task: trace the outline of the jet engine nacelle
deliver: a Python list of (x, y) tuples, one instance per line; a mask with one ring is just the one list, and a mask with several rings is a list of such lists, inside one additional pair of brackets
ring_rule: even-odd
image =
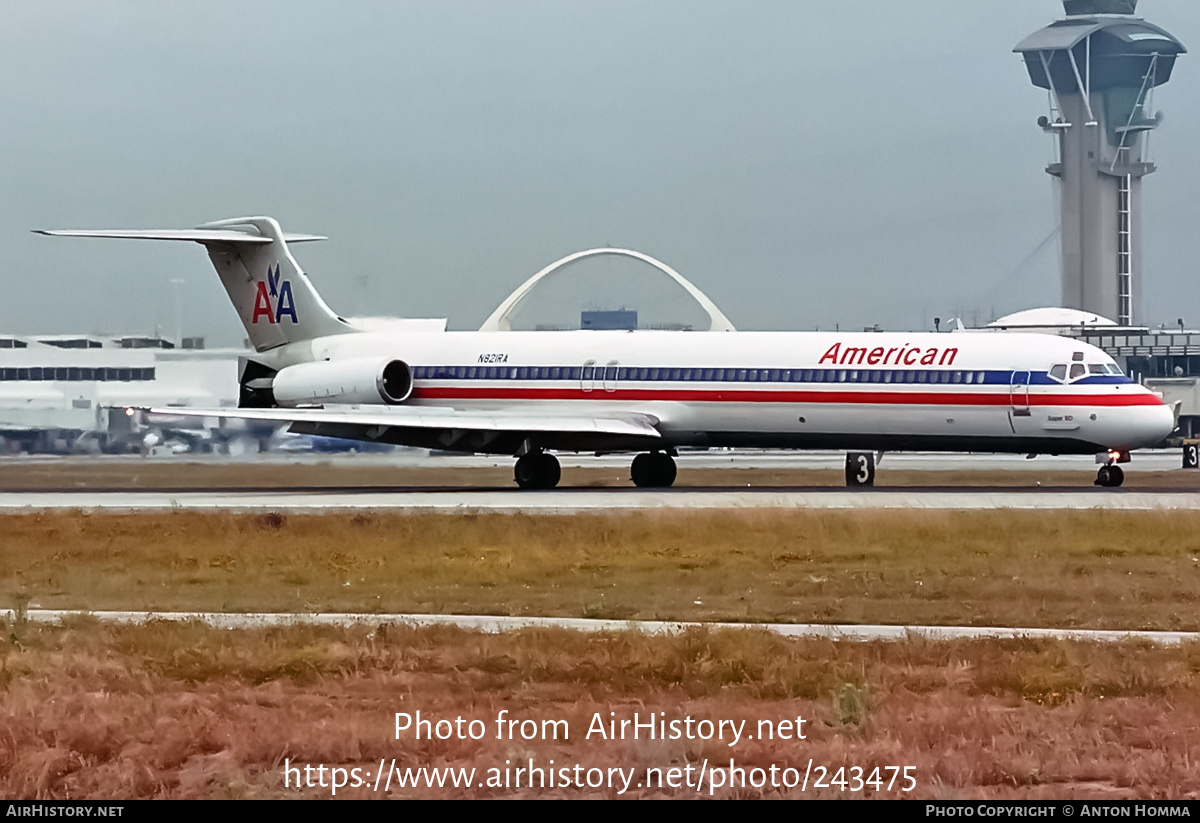
[(356, 358), (305, 363), (282, 368), (272, 379), (272, 393), (277, 404), (281, 406), (310, 405), (324, 403), (364, 404), (401, 404), (411, 395), (413, 384), (412, 370), (403, 360), (383, 358)]

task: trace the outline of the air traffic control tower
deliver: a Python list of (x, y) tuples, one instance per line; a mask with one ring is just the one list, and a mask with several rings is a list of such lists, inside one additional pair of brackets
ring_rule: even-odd
[(1037, 121), (1044, 130), (1058, 135), (1058, 159), (1046, 171), (1061, 180), (1062, 305), (1113, 319), (1125, 327), (1140, 322), (1140, 180), (1156, 168), (1145, 159), (1149, 133), (1161, 123), (1161, 114), (1151, 113), (1152, 89), (1169, 81), (1177, 55), (1186, 52), (1182, 44), (1163, 29), (1135, 16), (1137, 0), (1063, 0), (1066, 16), (1029, 36), (1013, 49), (1023, 56), (1032, 84), (1049, 92), (1050, 113)]

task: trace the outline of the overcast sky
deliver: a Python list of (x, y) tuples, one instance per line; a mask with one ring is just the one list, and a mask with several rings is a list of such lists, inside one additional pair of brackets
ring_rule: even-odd
[[(607, 244), (636, 248), (666, 261), (713, 297), (740, 329), (924, 327), (936, 316), (973, 318), (1059, 302), (1058, 256), (1055, 193), (1044, 169), (1053, 147), (1034, 123), (1048, 106), (1011, 47), (1063, 12), (1053, 0), (884, 0), (475, 2), (195, 2), (0, 2), (0, 332), (174, 332), (176, 290), (183, 306), (185, 332), (232, 344), (243, 334), (201, 248), (187, 244), (45, 238), (29, 233), (34, 228), (180, 227), (243, 214), (272, 214), (286, 229), (331, 237), (295, 251), (328, 303), (343, 313), (449, 317), (451, 328), (474, 328), (528, 275), (568, 252)], [(1167, 114), (1150, 147), (1159, 169), (1143, 187), (1146, 321), (1200, 325), (1200, 55), (1188, 54), (1153, 102)], [(653, 308), (658, 291), (639, 300), (631, 290), (651, 269), (600, 262), (548, 294), (547, 315), (587, 308)], [(1200, 4), (1193, 0), (1143, 0), (1138, 12), (1200, 49)]]

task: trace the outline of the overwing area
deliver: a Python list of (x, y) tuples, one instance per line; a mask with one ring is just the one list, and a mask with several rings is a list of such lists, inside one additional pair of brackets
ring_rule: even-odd
[(374, 410), (355, 408), (285, 408), (257, 409), (141, 408), (137, 410), (156, 414), (250, 420), (286, 423), (292, 433), (337, 437), (355, 440), (479, 453), (515, 454), (534, 449), (569, 451), (619, 451), (655, 448), (662, 440), (651, 415), (635, 414), (599, 417), (533, 414), (523, 411), (467, 411), (445, 407), (421, 407), (409, 406)]

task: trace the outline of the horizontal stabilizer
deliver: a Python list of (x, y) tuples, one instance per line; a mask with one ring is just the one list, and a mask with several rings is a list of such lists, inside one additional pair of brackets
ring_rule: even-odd
[[(233, 229), (199, 229), (170, 230), (35, 230), (35, 233), (51, 236), (189, 241), (205, 244), (210, 243), (222, 243), (260, 245), (272, 243), (272, 238)], [(323, 236), (289, 233), (283, 233), (283, 240), (288, 243), (325, 240)]]

